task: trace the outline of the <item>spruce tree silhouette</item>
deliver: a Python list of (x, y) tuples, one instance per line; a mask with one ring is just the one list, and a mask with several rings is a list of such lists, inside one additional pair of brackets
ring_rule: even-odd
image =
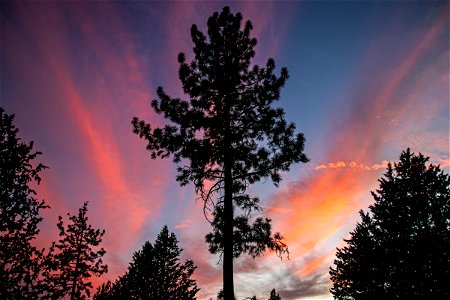
[(450, 200), (449, 202), (450, 186), (449, 176), (442, 171), (439, 166), (427, 163), (429, 159), (421, 154), (416, 155), (408, 149), (401, 154), (399, 163), (388, 165), (386, 174), (379, 180), (380, 188), (372, 193), (375, 203), (369, 207), (370, 212), (360, 211), (361, 221), (351, 233), (350, 239), (346, 240), (347, 245), (337, 250), (335, 268), (329, 268), (333, 285), (331, 292), (336, 299), (444, 299), (450, 297)]
[(133, 260), (129, 265), (127, 273), (121, 277), (113, 284), (107, 282), (100, 287), (94, 297), (97, 300), (128, 299), (155, 300), (159, 299), (170, 300), (176, 300), (181, 299), (185, 300), (196, 299), (196, 295), (199, 290), (194, 279), (191, 278), (196, 268), (191, 260), (187, 260), (183, 265), (178, 261), (182, 250), (178, 245), (178, 241), (174, 233), (169, 233), (167, 226), (164, 226), (153, 245), (149, 242), (145, 242), (142, 249), (134, 253)]
[(172, 122), (162, 128), (153, 128), (146, 122), (135, 117), (132, 122), (136, 134), (147, 140), (152, 159), (172, 156), (178, 167), (177, 180), (182, 186), (193, 182), (196, 191), (203, 202), (205, 216), (211, 223), (213, 231), (205, 237), (211, 253), (223, 253), (223, 287), (225, 300), (232, 300), (234, 296), (233, 271), (233, 259), (244, 253), (257, 256), (267, 249), (275, 251), (280, 255), (288, 250), (279, 233), (272, 235), (270, 218), (258, 218), (252, 225), (251, 212), (262, 210), (258, 198), (248, 193), (248, 186), (268, 178), (277, 186), (281, 180), (280, 171), (288, 171), (292, 163), (307, 162), (308, 158), (303, 152), (305, 139), (302, 133), (295, 134), (295, 125), (285, 121), (283, 108), (273, 108), (272, 103), (279, 100), (280, 92), (288, 77), (287, 69), (282, 67), (280, 76), (274, 75), (275, 63), (270, 58), (264, 68), (250, 64), (255, 52), (256, 39), (251, 37), (252, 23), (248, 21), (241, 27), (242, 17), (240, 13), (233, 15), (228, 7), (224, 7), (221, 13), (215, 12), (208, 20), (208, 38), (194, 24), (190, 30), (194, 47), (194, 58), (190, 63), (186, 63), (184, 52), (179, 54), (179, 77), (188, 100), (173, 98), (166, 94), (162, 87), (157, 88), (158, 99), (152, 101), (153, 110)]
[(18, 131), (13, 122), (15, 116), (6, 114), (4, 109), (0, 106), (0, 299), (38, 299), (47, 288), (41, 278), (41, 264), (44, 250), (39, 250), (31, 244), (39, 232), (37, 226), (43, 218), (39, 216), (40, 210), (48, 207), (43, 200), (37, 200), (35, 191), (30, 186), (34, 183), (39, 184), (41, 180), (39, 173), (47, 167), (39, 163), (34, 162), (35, 158), (43, 153), (33, 150), (33, 142), (25, 143), (18, 137)]
[(98, 249), (105, 231), (104, 230), (94, 229), (88, 224), (87, 209), (88, 202), (84, 202), (83, 206), (79, 210), (77, 215), (68, 215), (70, 222), (66, 228), (63, 223), (63, 219), (60, 215), (57, 226), (60, 232), (60, 240), (52, 244), (47, 258), (49, 267), (47, 278), (51, 291), (51, 299), (61, 299), (69, 296), (71, 300), (80, 299), (85, 299), (85, 296), (89, 297), (92, 286), (90, 279), (93, 275), (100, 276), (107, 272), (107, 265), (103, 264), (102, 258), (105, 253), (103, 248)]

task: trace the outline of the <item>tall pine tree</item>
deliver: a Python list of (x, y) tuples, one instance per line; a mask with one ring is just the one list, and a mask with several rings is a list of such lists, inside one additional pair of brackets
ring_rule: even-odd
[(129, 265), (127, 273), (121, 277), (113, 284), (108, 282), (100, 287), (94, 298), (95, 300), (133, 299), (150, 300), (155, 299), (176, 300), (180, 299), (187, 300), (191, 300), (196, 299), (196, 295), (199, 290), (195, 281), (191, 278), (196, 268), (192, 261), (188, 260), (182, 264), (179, 257), (182, 251), (178, 245), (178, 241), (174, 233), (169, 232), (167, 226), (164, 226), (153, 246), (149, 241), (143, 245), (142, 249), (134, 253), (133, 260)]
[(105, 230), (94, 229), (88, 224), (87, 209), (88, 202), (84, 202), (83, 206), (79, 210), (77, 215), (68, 215), (70, 222), (65, 228), (61, 215), (57, 226), (60, 232), (60, 240), (52, 245), (48, 258), (50, 267), (48, 274), (48, 280), (49, 284), (52, 288), (52, 299), (60, 299), (69, 296), (71, 300), (80, 299), (84, 299), (90, 296), (90, 290), (92, 286), (90, 279), (93, 275), (100, 276), (107, 271), (107, 266), (103, 264), (102, 258), (105, 253), (103, 248), (98, 248), (104, 234)]
[(179, 54), (179, 77), (188, 100), (169, 97), (161, 86), (157, 90), (159, 100), (152, 100), (152, 108), (172, 123), (161, 128), (153, 128), (143, 120), (133, 119), (134, 132), (148, 141), (147, 147), (153, 159), (171, 156), (178, 167), (177, 181), (182, 185), (193, 183), (197, 193), (203, 201), (205, 216), (212, 217), (213, 232), (206, 237), (211, 253), (223, 253), (223, 286), (225, 300), (232, 300), (234, 296), (233, 271), (233, 259), (244, 253), (256, 256), (269, 249), (282, 253), (288, 251), (279, 234), (271, 235), (271, 219), (257, 218), (252, 224), (251, 213), (262, 210), (258, 198), (248, 193), (248, 186), (268, 178), (276, 185), (280, 184), (280, 171), (288, 171), (292, 163), (307, 162), (308, 158), (303, 152), (305, 139), (302, 133), (295, 134), (295, 124), (286, 122), (283, 109), (273, 107), (273, 103), (279, 100), (280, 92), (288, 77), (287, 68), (282, 68), (279, 77), (274, 74), (275, 64), (273, 59), (269, 59), (265, 67), (252, 66), (251, 61), (255, 54), (256, 39), (251, 37), (252, 24), (248, 20), (242, 28), (242, 14), (231, 14), (229, 7), (225, 7), (220, 14), (216, 12), (208, 19), (208, 38), (194, 24), (191, 29), (194, 57), (190, 63), (186, 62), (184, 53)]
[(43, 200), (36, 199), (36, 192), (31, 188), (31, 184), (39, 184), (41, 179), (39, 173), (47, 167), (34, 161), (41, 152), (33, 150), (33, 142), (25, 143), (18, 136), (18, 130), (13, 123), (14, 115), (8, 115), (0, 106), (0, 299), (37, 299), (45, 287), (40, 279), (41, 261), (43, 254), (43, 250), (39, 250), (31, 244), (39, 232), (38, 225), (43, 218), (39, 216), (40, 210), (47, 207)]
[(421, 154), (416, 155), (408, 149), (400, 155), (400, 161), (393, 166), (389, 164), (385, 176), (379, 180), (380, 188), (372, 193), (375, 203), (369, 207), (370, 213), (360, 212), (361, 219), (344, 247), (337, 250), (335, 268), (331, 268), (330, 273), (333, 284), (331, 291), (336, 299), (447, 299), (450, 295), (450, 184), (449, 175), (444, 173), (439, 166), (427, 163), (429, 159)]

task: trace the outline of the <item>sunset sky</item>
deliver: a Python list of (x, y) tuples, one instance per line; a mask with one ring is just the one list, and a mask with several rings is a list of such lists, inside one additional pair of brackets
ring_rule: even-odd
[(340, 247), (358, 220), (358, 209), (366, 209), (373, 201), (370, 191), (375, 189), (388, 161), (395, 161), (406, 147), (431, 157), (431, 161), (449, 170), (449, 1), (288, 1), (284, 2), (236, 1), (195, 1), (175, 2), (151, 1), (109, 2), (66, 1), (9, 2), (1, 1), (0, 6), (1, 15), (0, 68), (0, 103), (9, 115), (14, 112), (22, 140), (35, 140), (35, 149), (44, 152), (39, 161), (51, 167), (41, 173), (42, 183), (37, 189), (39, 198), (43, 198), (52, 207), (42, 213), (41, 232), (36, 244), (48, 248), (50, 242), (57, 239), (57, 216), (75, 212), (88, 200), (90, 221), (95, 227), (106, 229), (103, 245), (107, 252), (104, 259), (109, 266), (109, 273), (94, 281), (96, 285), (124, 273), (134, 251), (138, 251), (146, 240), (153, 241), (165, 223), (176, 234), (184, 251), (182, 259), (191, 258), (197, 266), (195, 277), (200, 288), (199, 299), (215, 298), (221, 287), (222, 274), (218, 256), (209, 254), (203, 238), (210, 228), (203, 216), (201, 203), (196, 203), (192, 186), (180, 187), (175, 180), (175, 166), (171, 160), (151, 160), (143, 142), (132, 131), (131, 120), (135, 115), (157, 126), (165, 123), (164, 119), (151, 111), (150, 102), (156, 95), (156, 88), (162, 85), (171, 96), (183, 96), (178, 78), (177, 54), (182, 51), (192, 59), (190, 28), (194, 22), (204, 32), (208, 17), (228, 4), (233, 13), (240, 12), (254, 24), (253, 36), (258, 39), (254, 63), (261, 65), (270, 57), (274, 58), (278, 69), (285, 65), (291, 73), (277, 105), (285, 108), (287, 120), (294, 122), (306, 138), (306, 154), (312, 159), (308, 164), (293, 165), (277, 189), (268, 181), (251, 188), (262, 200), (265, 215), (272, 218), (275, 231), (280, 231), (285, 237), (291, 253), (290, 258), (281, 260), (270, 252), (255, 260), (244, 255), (235, 262), (235, 289), (239, 300), (253, 295), (266, 300), (272, 288), (276, 288), (282, 299), (331, 299), (328, 269), (333, 262), (336, 247)]

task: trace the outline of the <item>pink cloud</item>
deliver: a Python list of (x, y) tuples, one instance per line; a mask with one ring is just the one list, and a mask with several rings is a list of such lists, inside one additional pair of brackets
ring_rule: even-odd
[(314, 167), (313, 169), (316, 170), (330, 169), (343, 168), (347, 167), (348, 168), (357, 168), (363, 170), (367, 170), (367, 171), (384, 169), (387, 167), (388, 161), (385, 160), (380, 163), (376, 164), (368, 165), (362, 163), (358, 163), (354, 161), (346, 162), (342, 161), (332, 162), (326, 164), (322, 164)]
[(188, 228), (192, 222), (190, 219), (186, 219), (184, 220), (180, 223), (174, 226), (176, 227), (173, 228), (177, 229), (181, 229)]

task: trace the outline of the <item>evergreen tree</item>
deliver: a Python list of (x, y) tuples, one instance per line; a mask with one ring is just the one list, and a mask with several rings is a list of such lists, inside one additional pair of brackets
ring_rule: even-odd
[(379, 299), (386, 298), (409, 299), (419, 298), (424, 299), (442, 299), (450, 297), (450, 200), (450, 185), (449, 176), (442, 171), (439, 166), (427, 163), (429, 159), (421, 154), (416, 155), (408, 149), (401, 154), (399, 163), (388, 164), (387, 173), (379, 180), (380, 188), (372, 193), (375, 203), (369, 207), (370, 213), (360, 212), (361, 220), (357, 225), (345, 247), (337, 250), (335, 268), (330, 268), (330, 273), (333, 284), (331, 291), (336, 299)]
[(36, 193), (30, 186), (34, 184), (39, 184), (41, 179), (39, 173), (47, 167), (34, 161), (41, 152), (33, 150), (33, 142), (25, 143), (18, 137), (18, 130), (13, 123), (14, 115), (8, 115), (0, 106), (0, 299), (37, 299), (45, 287), (40, 279), (40, 269), (43, 252), (32, 245), (33, 241), (39, 233), (38, 225), (42, 219), (39, 215), (41, 209), (47, 208), (44, 202), (36, 198)]
[(281, 296), (280, 298), (279, 294), (277, 294), (275, 289), (272, 289), (271, 293), (270, 294), (270, 298), (267, 300), (281, 300)]
[(96, 292), (94, 295), (93, 299), (96, 300), (104, 300), (113, 299), (113, 286), (112, 282), (108, 280), (107, 282), (98, 287)]
[(113, 283), (108, 281), (97, 288), (97, 290), (93, 298), (95, 300), (116, 300), (139, 299), (146, 299), (144, 298), (132, 298), (129, 289), (125, 286), (124, 286), (126, 278), (124, 277), (120, 277)]
[(134, 253), (133, 258), (126, 274), (118, 279), (114, 284), (108, 283), (101, 286), (94, 297), (95, 300), (130, 299), (139, 299), (143, 300), (158, 299), (173, 300), (184, 299), (182, 300), (196, 299), (196, 295), (199, 290), (195, 281), (191, 277), (196, 268), (191, 260), (187, 260), (183, 265), (178, 261), (182, 250), (178, 245), (178, 241), (174, 233), (169, 233), (167, 226), (164, 226), (153, 246), (149, 241), (143, 245), (142, 249)]
[(93, 275), (100, 276), (107, 271), (107, 266), (102, 263), (102, 256), (106, 253), (103, 248), (97, 249), (105, 232), (104, 230), (94, 229), (88, 224), (87, 209), (88, 202), (84, 202), (83, 206), (79, 210), (77, 215), (68, 215), (70, 222), (66, 228), (63, 223), (63, 219), (60, 215), (57, 226), (60, 232), (60, 240), (52, 245), (48, 259), (50, 267), (48, 274), (48, 281), (52, 288), (53, 294), (51, 298), (58, 299), (69, 296), (71, 300), (78, 299), (85, 299), (90, 296), (90, 290), (92, 286), (90, 279)]
[(162, 128), (153, 128), (143, 120), (133, 119), (134, 132), (148, 141), (147, 147), (153, 159), (171, 156), (178, 167), (177, 181), (182, 185), (193, 183), (197, 193), (203, 201), (205, 216), (212, 219), (213, 232), (206, 237), (211, 253), (223, 253), (224, 300), (232, 300), (234, 296), (233, 277), (233, 259), (244, 253), (257, 256), (267, 249), (276, 251), (280, 254), (286, 252), (287, 248), (279, 234), (271, 235), (271, 219), (259, 218), (252, 224), (250, 217), (252, 212), (262, 210), (258, 198), (248, 193), (248, 186), (268, 177), (277, 186), (281, 179), (280, 171), (289, 171), (290, 164), (309, 161), (304, 152), (304, 137), (302, 133), (295, 134), (295, 125), (285, 121), (283, 109), (273, 107), (273, 103), (279, 100), (280, 92), (288, 77), (287, 69), (282, 67), (280, 77), (274, 74), (275, 64), (273, 59), (269, 59), (265, 67), (252, 66), (251, 61), (255, 54), (256, 39), (251, 37), (252, 24), (248, 20), (242, 28), (242, 14), (231, 14), (227, 6), (220, 13), (216, 12), (208, 19), (208, 38), (194, 24), (191, 29), (194, 57), (188, 64), (183, 53), (179, 54), (179, 77), (188, 100), (169, 97), (161, 86), (157, 89), (158, 99), (152, 100), (152, 106), (155, 112), (162, 115), (172, 123)]

